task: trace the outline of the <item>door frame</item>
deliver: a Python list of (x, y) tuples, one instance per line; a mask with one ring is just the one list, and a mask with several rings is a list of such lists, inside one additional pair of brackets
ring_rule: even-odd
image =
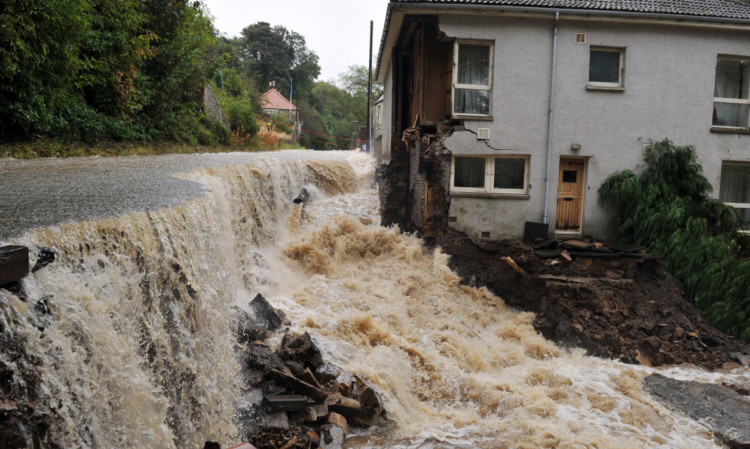
[[(558, 162), (558, 187), (555, 196), (555, 205), (556, 203), (554, 230), (555, 235), (570, 236), (579, 236), (583, 234), (584, 218), (584, 211), (586, 195), (588, 160), (588, 158), (583, 156), (576, 156), (564, 155), (559, 157)], [(583, 162), (582, 175), (581, 198), (579, 216), (579, 230), (571, 230), (557, 229), (557, 216), (558, 212), (557, 204), (560, 194), (560, 177), (562, 176), (563, 162), (570, 161)]]

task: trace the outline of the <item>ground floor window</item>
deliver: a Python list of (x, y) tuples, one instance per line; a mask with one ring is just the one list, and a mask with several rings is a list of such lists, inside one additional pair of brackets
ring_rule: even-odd
[(750, 232), (750, 163), (724, 162), (722, 166), (720, 190), (720, 200), (729, 205), (733, 206), (740, 214), (744, 222), (742, 227), (743, 231)]
[(526, 194), (528, 190), (528, 168), (529, 156), (454, 156), (452, 166), (451, 189), (457, 192), (497, 193), (516, 194)]

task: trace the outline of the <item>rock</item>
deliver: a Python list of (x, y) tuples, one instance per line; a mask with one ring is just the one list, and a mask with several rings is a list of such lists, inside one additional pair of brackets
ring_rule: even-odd
[(545, 317), (540, 314), (535, 319), (533, 323), (535, 330), (543, 335), (546, 339), (552, 339), (555, 333), (555, 329), (558, 324), (554, 322)]
[(298, 204), (302, 203), (306, 203), (310, 198), (310, 194), (308, 190), (306, 188), (302, 188), (300, 192), (297, 197), (293, 200), (293, 203)]
[(344, 430), (339, 426), (332, 424), (327, 424), (321, 427), (322, 436), (320, 442), (320, 449), (341, 449), (342, 447), (345, 435)]
[(307, 406), (303, 412), (302, 421), (308, 423), (313, 423), (317, 421), (318, 419), (317, 413), (315, 408), (311, 406)]
[(270, 332), (264, 327), (260, 325), (245, 311), (235, 306), (234, 311), (234, 325), (238, 343), (243, 344), (255, 341), (262, 341), (270, 337)]
[(730, 354), (731, 358), (744, 366), (749, 366), (750, 364), (750, 356), (746, 354), (736, 352)]
[(266, 377), (273, 379), (278, 384), (290, 389), (296, 393), (307, 396), (318, 402), (323, 402), (330, 396), (322, 390), (310, 384), (271, 367), (268, 365), (265, 369)]
[(280, 430), (284, 431), (289, 430), (289, 423), (287, 414), (284, 412), (277, 412), (273, 413), (268, 413), (264, 415), (262, 425), (263, 428), (269, 430)]
[(41, 247), (38, 257), (36, 262), (34, 266), (31, 270), (32, 273), (34, 273), (54, 262), (56, 258), (54, 251), (48, 248)]
[(328, 406), (324, 404), (313, 404), (309, 406), (314, 412), (317, 420), (323, 419), (327, 419), (329, 414)]
[(292, 360), (298, 362), (302, 362), (307, 366), (314, 368), (322, 363), (322, 357), (319, 350), (312, 341), (310, 336), (307, 332), (300, 336), (289, 333), (285, 334), (282, 340), (281, 347), (278, 352), (280, 356), (283, 360)]
[(284, 322), (286, 318), (284, 314), (271, 306), (265, 298), (261, 294), (257, 294), (255, 298), (250, 303), (250, 307), (254, 314), (256, 323), (261, 326), (270, 331), (274, 331), (280, 328)]
[(678, 381), (658, 374), (654, 374), (644, 379), (644, 385), (647, 391), (669, 406), (678, 410), (690, 417), (711, 427), (715, 434), (720, 438), (731, 448), (750, 448), (750, 413), (746, 399), (733, 390), (716, 385), (692, 381)]
[(290, 373), (296, 377), (301, 378), (303, 377), (304, 371), (306, 369), (303, 363), (293, 360), (285, 360), (284, 365), (288, 368)]
[(54, 297), (52, 295), (48, 295), (37, 301), (35, 305), (34, 304), (34, 309), (39, 313), (43, 315), (50, 315), (51, 311), (49, 305), (50, 300)]
[(332, 364), (326, 363), (322, 363), (316, 367), (315, 372), (317, 378), (321, 384), (327, 384), (330, 380), (337, 379), (342, 373), (341, 369), (336, 366)]
[(357, 385), (359, 393), (359, 400), (361, 407), (360, 413), (357, 414), (352, 422), (353, 425), (359, 427), (369, 427), (375, 424), (377, 417), (381, 415), (383, 411), (382, 405), (374, 390), (368, 386), (357, 377)]
[(271, 367), (278, 370), (283, 370), (284, 364), (280, 357), (267, 346), (264, 343), (256, 342), (252, 344), (247, 352), (247, 361), (246, 365), (250, 368), (264, 369), (266, 367)]
[(6, 246), (0, 247), (0, 286), (15, 282), (23, 278), (29, 274), (29, 251), (26, 246)]
[(348, 422), (346, 418), (340, 414), (333, 412), (329, 412), (328, 423), (340, 427), (343, 431), (345, 437), (349, 432)]

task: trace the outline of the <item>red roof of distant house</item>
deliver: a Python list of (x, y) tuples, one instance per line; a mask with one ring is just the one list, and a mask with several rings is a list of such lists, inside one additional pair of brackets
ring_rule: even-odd
[(263, 95), (261, 99), (261, 104), (264, 109), (292, 110), (298, 109), (291, 103), (280, 93), (274, 88), (272, 88)]

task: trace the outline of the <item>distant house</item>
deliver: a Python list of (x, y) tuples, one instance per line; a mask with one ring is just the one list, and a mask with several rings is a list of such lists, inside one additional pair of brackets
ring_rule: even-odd
[(287, 114), (296, 112), (297, 107), (289, 101), (279, 92), (274, 88), (270, 88), (261, 98), (261, 105), (264, 111), (264, 113), (270, 116), (280, 114), (278, 113), (283, 113)]
[(413, 230), (456, 229), (478, 239), (517, 238), (523, 234), (525, 222), (548, 222), (550, 234), (613, 236), (607, 212), (599, 203), (597, 191), (607, 175), (623, 169), (638, 170), (651, 143), (669, 137), (676, 145), (694, 144), (716, 197), (734, 206), (745, 219), (745, 229), (750, 230), (750, 5), (733, 0), (391, 0), (378, 58), (377, 81), (384, 85), (381, 172), (389, 174), (382, 195), (385, 222), (394, 222)]

